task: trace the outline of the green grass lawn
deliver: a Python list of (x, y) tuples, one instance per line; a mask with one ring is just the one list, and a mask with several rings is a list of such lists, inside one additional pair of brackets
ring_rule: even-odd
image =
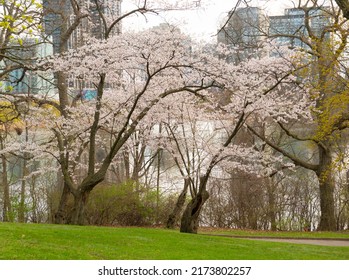
[(249, 240), (203, 235), (182, 234), (177, 231), (160, 229), (138, 228), (123, 228), (91, 227), (39, 224), (22, 224), (0, 223), (0, 259), (17, 260), (37, 260), (48, 259), (55, 260), (59, 259), (68, 260), (86, 259), (105, 260), (111, 259), (126, 260), (202, 260), (229, 260), (238, 259), (243, 260), (274, 259), (299, 260), (312, 259), (349, 260), (349, 247), (333, 247), (309, 245), (303, 245), (253, 240)]

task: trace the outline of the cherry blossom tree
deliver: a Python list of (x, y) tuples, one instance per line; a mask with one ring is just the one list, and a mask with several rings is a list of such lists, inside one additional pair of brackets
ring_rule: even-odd
[[(137, 34), (125, 34), (112, 37), (104, 41), (92, 40), (80, 48), (41, 62), (43, 67), (67, 73), (73, 76), (83, 76), (97, 86), (97, 99), (88, 102), (82, 101), (74, 107), (67, 108), (67, 116), (57, 116), (41, 112), (40, 107), (33, 121), (50, 129), (52, 140), (45, 149), (50, 150), (60, 164), (65, 183), (74, 197), (74, 207), (71, 223), (82, 224), (84, 220), (84, 208), (90, 192), (104, 179), (110, 166), (139, 125), (151, 123), (152, 118), (156, 117), (157, 122), (162, 119), (163, 113), (168, 118), (168, 109), (172, 113), (176, 112), (175, 103), (183, 103), (186, 98), (198, 98), (197, 105), (204, 121), (222, 122), (219, 130), (224, 132), (224, 141), (199, 148), (203, 150), (209, 147), (209, 155), (199, 179), (197, 190), (188, 206), (182, 219), (181, 232), (196, 232), (201, 208), (208, 197), (207, 190), (207, 182), (214, 167), (225, 162), (230, 166), (244, 170), (256, 170), (256, 157), (263, 161), (267, 160), (252, 148), (233, 144), (238, 132), (253, 115), (260, 118), (295, 119), (304, 114), (306, 101), (305, 95), (300, 91), (293, 95), (293, 89), (299, 85), (291, 74), (292, 66), (277, 58), (265, 58), (261, 60), (252, 60), (237, 66), (228, 65), (224, 60), (187, 45), (187, 38), (175, 30), (154, 30)], [(223, 89), (231, 94), (229, 104), (222, 106), (217, 101)], [(97, 160), (96, 149), (103, 143), (110, 143), (104, 158)], [(80, 178), (76, 174), (77, 169), (83, 166), (87, 172)], [(80, 160), (83, 154), (88, 155), (86, 164)], [(195, 137), (191, 144), (203, 146)], [(186, 170), (185, 177), (192, 175)], [(207, 91), (211, 88), (217, 90)]]
[[(231, 101), (221, 109), (216, 109), (217, 120), (224, 120), (221, 130), (223, 134), (223, 141), (209, 147), (211, 156), (202, 173), (200, 174), (198, 190), (196, 194), (186, 207), (181, 220), (181, 232), (187, 232), (196, 233), (198, 228), (199, 216), (202, 208), (209, 195), (207, 191), (208, 182), (213, 170), (218, 168), (223, 169), (235, 170), (235, 172), (255, 173), (261, 176), (267, 176), (275, 171), (278, 167), (288, 165), (279, 157), (273, 157), (271, 153), (266, 153), (255, 146), (248, 146), (243, 142), (237, 144), (240, 131), (249, 123), (269, 119), (287, 121), (291, 119), (299, 119), (307, 110), (304, 104), (307, 104), (305, 95), (294, 94), (295, 89), (299, 87), (290, 73), (291, 65), (285, 66), (281, 60), (270, 58), (264, 58), (261, 60), (250, 60), (235, 67), (232, 67), (232, 71), (229, 76), (234, 78), (232, 83), (227, 83), (226, 87), (231, 93)], [(256, 71), (256, 65), (258, 65), (258, 70)]]
[[(303, 151), (313, 155), (311, 158), (305, 158), (289, 151), (291, 144), (286, 148), (272, 141), (272, 137), (261, 135), (261, 131), (257, 131), (250, 126), (256, 135), (260, 135), (262, 140), (266, 141), (276, 151), (288, 158), (297, 165), (314, 173), (318, 180), (321, 215), (318, 230), (336, 230), (337, 212), (334, 191), (338, 186), (335, 173), (344, 167), (339, 164), (345, 156), (340, 152), (347, 142), (346, 133), (348, 126), (348, 116), (346, 94), (348, 86), (347, 79), (348, 74), (347, 59), (348, 24), (347, 15), (347, 1), (334, 1), (300, 0), (296, 1), (289, 1), (289, 5), (300, 17), (301, 23), (294, 22), (281, 28), (277, 23), (266, 28), (256, 22), (244, 20), (243, 26), (257, 30), (258, 38), (249, 38), (247, 42), (253, 42), (262, 38), (271, 38), (280, 43), (285, 42), (293, 48), (297, 48), (304, 53), (298, 57), (298, 64), (310, 64), (298, 73), (300, 79), (306, 76), (313, 97), (317, 99), (314, 112), (314, 121), (304, 130), (298, 129), (305, 124), (299, 122), (293, 123), (279, 123), (277, 130), (282, 130), (289, 138), (289, 142), (296, 141), (303, 143)], [(235, 27), (228, 24), (229, 19), (221, 30)], [(232, 19), (236, 10), (234, 7), (228, 17)], [(255, 51), (255, 46), (249, 46)]]
[(199, 99), (195, 96), (190, 95), (181, 101), (176, 97), (168, 97), (177, 100), (166, 107), (172, 113), (166, 118), (156, 118), (164, 123), (165, 138), (161, 145), (171, 153), (180, 173), (183, 177), (184, 187), (170, 220), (170, 226), (179, 210), (189, 188), (192, 199), (187, 206), (181, 219), (181, 232), (197, 233), (200, 214), (203, 206), (209, 197), (208, 189), (208, 183), (212, 173), (218, 172), (223, 177), (225, 171), (252, 173), (262, 176), (268, 176), (280, 167), (288, 167), (290, 163), (283, 162), (282, 156), (274, 156), (255, 145), (247, 145), (245, 141), (241, 140), (241, 133), (248, 123), (271, 121), (278, 121), (285, 122), (301, 118), (311, 118), (308, 110), (309, 102), (307, 96), (307, 90), (303, 88), (292, 73), (294, 69), (292, 63), (286, 63), (282, 57), (265, 57), (261, 59), (252, 59), (238, 65), (225, 64), (222, 60), (220, 68), (212, 68), (209, 72), (220, 73), (214, 80), (219, 84), (224, 85), (224, 89), (207, 91), (201, 94)]
[[(134, 5), (128, 10), (121, 13), (115, 12), (119, 1), (103, 0), (96, 0), (84, 1), (70, 0), (50, 1), (44, 1), (44, 11), (47, 19), (46, 21), (47, 29), (53, 33), (59, 30), (59, 35), (58, 42), (52, 42), (56, 45), (57, 53), (63, 54), (69, 50), (87, 45), (85, 50), (91, 46), (90, 37), (94, 38), (98, 40), (107, 40), (113, 36), (117, 36), (120, 32), (122, 21), (127, 18), (131, 18), (134, 16), (141, 16), (146, 19), (146, 14), (157, 14), (162, 11), (177, 9), (191, 8), (194, 4), (188, 5), (188, 1), (176, 1), (176, 3), (171, 3), (171, 1), (153, 0), (134, 1)], [(85, 73), (80, 73), (74, 76), (73, 72), (69, 77), (68, 72), (60, 71), (55, 71), (56, 85), (58, 90), (59, 100), (58, 108), (60, 112), (66, 119), (70, 119), (68, 112), (69, 108), (74, 105), (81, 97), (81, 93), (76, 94), (71, 94), (68, 85), (68, 78), (73, 80), (71, 81), (90, 85), (98, 91), (98, 97), (102, 95), (105, 87), (109, 87), (110, 83), (106, 85), (106, 72), (101, 72), (99, 76), (93, 80), (89, 80), (89, 76)], [(70, 191), (65, 179), (60, 203), (56, 218), (57, 223), (63, 222), (62, 217), (68, 198)], [(96, 148), (93, 144), (89, 146), (93, 155)], [(95, 125), (98, 125), (99, 114), (97, 112)], [(91, 138), (97, 137), (93, 131)], [(65, 12), (68, 8), (71, 14)], [(72, 43), (72, 37), (77, 39)], [(91, 69), (86, 68), (85, 70), (91, 71)], [(95, 110), (98, 111), (98, 105)], [(93, 161), (91, 161), (91, 166), (93, 165)], [(98, 44), (97, 40), (94, 44)], [(121, 71), (122, 67), (118, 70)]]
[[(53, 120), (49, 118), (37, 120), (51, 130), (56, 139), (59, 152), (55, 155), (61, 167), (65, 183), (74, 197), (75, 202), (72, 223), (82, 223), (84, 206), (91, 190), (104, 179), (107, 171), (113, 160), (147, 114), (163, 99), (170, 95), (185, 92), (190, 92), (194, 95), (205, 89), (216, 85), (213, 74), (209, 70), (207, 58), (201, 54), (193, 55), (189, 47), (185, 45), (186, 41), (182, 35), (175, 31), (161, 32), (152, 31), (139, 34), (127, 34), (113, 37), (106, 41), (92, 41), (79, 49), (54, 58), (42, 63), (58, 71), (69, 73), (74, 76), (82, 75), (96, 85), (97, 91), (97, 97), (95, 101), (85, 102), (67, 110), (69, 119), (63, 116), (58, 117)], [(74, 176), (74, 171), (80, 164), (79, 159), (86, 150), (88, 155), (86, 176), (79, 182)], [(105, 157), (100, 162), (96, 162), (96, 149), (100, 143), (107, 140), (110, 144), (109, 149)], [(108, 83), (111, 88), (105, 88)]]

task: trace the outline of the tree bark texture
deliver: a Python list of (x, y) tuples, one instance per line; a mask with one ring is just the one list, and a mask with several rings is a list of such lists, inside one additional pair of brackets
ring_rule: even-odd
[(70, 192), (69, 187), (64, 183), (62, 192), (58, 207), (57, 211), (54, 216), (54, 223), (57, 224), (64, 224), (68, 222), (69, 220), (69, 219), (66, 212), (67, 204)]
[(323, 231), (333, 231), (337, 230), (336, 223), (335, 215), (334, 194), (334, 184), (330, 181), (332, 180), (324, 180), (324, 182), (320, 182), (319, 191), (320, 189), (320, 204), (321, 212), (320, 223), (318, 229), (318, 230)]
[(90, 192), (91, 191), (83, 191), (85, 192), (80, 192), (75, 196), (74, 197), (74, 204), (71, 223), (75, 225), (84, 225), (85, 223), (85, 209), (88, 199)]
[(3, 221), (6, 222), (10, 221), (9, 215), (11, 211), (11, 207), (10, 194), (8, 179), (7, 174), (7, 161), (5, 155), (1, 155), (2, 167), (2, 177), (3, 197)]
[(327, 149), (320, 147), (319, 160), (319, 168), (317, 172), (316, 172), (319, 179), (320, 206), (321, 212), (320, 222), (317, 230), (326, 231), (334, 231), (337, 229), (336, 227), (335, 208), (334, 197), (335, 181), (332, 170), (332, 161), (331, 152)]
[(270, 221), (271, 230), (274, 231), (278, 230), (277, 229), (276, 216), (276, 199), (275, 195), (276, 187), (272, 179), (271, 178), (265, 183), (267, 184), (268, 200), (268, 213)]
[(349, 1), (347, 0), (336, 0), (337, 5), (339, 6), (343, 13), (343, 16), (347, 19), (349, 19)]
[(177, 222), (179, 218), (179, 216), (182, 210), (185, 203), (187, 191), (188, 191), (189, 183), (190, 183), (189, 179), (185, 179), (184, 182), (184, 187), (178, 198), (175, 206), (172, 212), (169, 216), (166, 224), (166, 228), (172, 229), (175, 228)]
[(27, 174), (27, 160), (25, 159), (23, 160), (22, 171), (22, 178), (21, 187), (20, 198), (20, 202), (18, 212), (18, 222), (23, 223), (25, 222), (25, 218), (26, 206), (25, 202), (26, 196), (26, 182), (25, 177)]
[(199, 217), (203, 206), (208, 199), (209, 198), (209, 194), (206, 189), (207, 182), (208, 180), (208, 176), (205, 176), (200, 178), (200, 184), (198, 192), (188, 204), (182, 216), (181, 221), (180, 232), (187, 233), (197, 233), (199, 222)]

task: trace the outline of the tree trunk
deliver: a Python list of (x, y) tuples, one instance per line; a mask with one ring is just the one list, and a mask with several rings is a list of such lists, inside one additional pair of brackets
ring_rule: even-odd
[(6, 222), (10, 221), (10, 219), (9, 215), (11, 211), (11, 207), (10, 194), (8, 179), (7, 174), (7, 163), (5, 155), (1, 155), (2, 167), (2, 176), (3, 196), (3, 221)]
[(270, 179), (265, 183), (267, 184), (268, 200), (268, 215), (270, 220), (270, 224), (271, 228), (269, 228), (273, 231), (276, 231), (277, 229), (276, 218), (276, 201), (275, 194), (276, 184), (274, 183), (272, 178), (268, 178)]
[(318, 230), (325, 231), (337, 231), (335, 215), (334, 194), (334, 183), (332, 179), (330, 178), (326, 178), (324, 179), (320, 178), (320, 184), (319, 188), (320, 192), (320, 206), (321, 212), (320, 223), (318, 229)]
[(207, 182), (208, 180), (208, 176), (203, 176), (205, 177), (200, 177), (200, 184), (199, 189), (197, 193), (194, 198), (190, 201), (185, 210), (182, 216), (180, 230), (180, 232), (189, 233), (197, 233), (199, 221), (199, 216), (201, 211), (204, 204), (208, 199), (209, 198), (209, 194), (206, 189)]
[(36, 180), (36, 176), (34, 176), (31, 178), (30, 187), (30, 195), (32, 203), (31, 206), (32, 215), (31, 216), (31, 222), (35, 223), (39, 223), (41, 222), (41, 218), (38, 212), (37, 202), (38, 198), (36, 194), (35, 193)]
[(185, 179), (184, 182), (184, 187), (178, 198), (175, 206), (172, 212), (169, 216), (166, 224), (166, 228), (172, 229), (175, 228), (176, 223), (182, 210), (185, 203), (186, 195), (188, 190), (189, 184), (190, 183), (189, 179)]
[(320, 146), (319, 151), (319, 168), (317, 172), (316, 172), (319, 179), (320, 204), (321, 214), (318, 230), (325, 231), (334, 231), (338, 228), (336, 228), (335, 210), (334, 195), (335, 183), (334, 176), (332, 170), (332, 159), (330, 150)]
[[(21, 185), (20, 199), (18, 213), (18, 222), (20, 223), (24, 223), (25, 221), (25, 201), (26, 193), (25, 195), (26, 186), (26, 182), (23, 176), (22, 180)], [(22, 167), (25, 168), (25, 166)]]
[(347, 19), (349, 19), (349, 4), (348, 0), (336, 0), (337, 5), (338, 5), (342, 12), (344, 17)]
[(23, 160), (22, 171), (21, 192), (20, 193), (20, 202), (18, 212), (18, 222), (23, 223), (25, 222), (25, 210), (26, 204), (25, 206), (26, 188), (26, 181), (25, 177), (27, 174), (27, 160), (25, 159)]
[(84, 225), (85, 223), (85, 209), (88, 199), (90, 192), (91, 191), (83, 191), (85, 192), (80, 192), (75, 196), (74, 197), (74, 206), (72, 215), (72, 219), (71, 224), (78, 225)]
[(58, 207), (57, 211), (54, 216), (54, 223), (57, 224), (62, 224), (67, 223), (69, 219), (68, 219), (66, 211), (66, 208), (70, 192), (69, 187), (64, 183), (62, 192)]
[[(156, 223), (159, 224), (160, 222), (159, 215), (160, 217), (160, 183), (161, 167), (160, 169), (161, 163), (161, 158), (162, 156), (161, 149), (158, 149), (157, 152), (157, 160), (156, 185)], [(175, 223), (175, 219), (172, 226), (170, 226), (168, 225), (168, 221), (166, 227), (169, 228), (173, 228)], [(159, 131), (161, 134), (161, 130), (160, 128)], [(161, 124), (160, 123), (160, 127), (161, 129)], [(178, 204), (178, 201), (177, 202)], [(177, 216), (178, 218), (178, 215)]]

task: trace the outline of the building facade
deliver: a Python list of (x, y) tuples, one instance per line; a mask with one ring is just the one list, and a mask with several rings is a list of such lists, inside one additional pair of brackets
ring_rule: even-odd
[[(45, 32), (50, 39), (53, 46), (53, 53), (61, 53), (69, 50), (78, 48), (84, 45), (88, 39), (93, 38), (101, 40), (106, 38), (106, 32), (103, 20), (108, 23), (112, 22), (121, 17), (121, 6), (122, 0), (100, 0), (92, 1), (78, 0), (79, 7), (73, 7), (70, 0), (43, 0), (44, 12), (44, 28)], [(86, 99), (93, 99), (97, 92), (90, 82), (82, 77), (77, 78), (72, 76), (67, 81), (68, 88), (72, 97), (81, 96)], [(121, 23), (117, 23), (108, 35), (116, 35), (121, 33)], [(84, 15), (77, 26), (73, 26), (76, 21), (75, 18), (80, 12)], [(73, 29), (68, 39), (64, 37), (71, 26)]]
[[(51, 37), (54, 53), (59, 53), (62, 49), (74, 49), (84, 44), (87, 39), (93, 37), (99, 39), (104, 39), (106, 31), (104, 28), (100, 14), (103, 14), (104, 19), (108, 22), (113, 21), (121, 16), (121, 6), (122, 0), (105, 0), (91, 1), (79, 0), (78, 3), (79, 7), (73, 7), (70, 0), (43, 0), (44, 14), (44, 28), (47, 35)], [(79, 25), (75, 27), (68, 40), (67, 45), (62, 48), (61, 44), (62, 40), (62, 35), (73, 25), (77, 13), (74, 9), (78, 9), (83, 14), (88, 14), (82, 18)], [(121, 24), (117, 24), (113, 29), (112, 34), (117, 34), (121, 33)]]
[(263, 41), (265, 41), (268, 29), (268, 18), (264, 11), (257, 7), (247, 7), (245, 8), (240, 8), (235, 11), (233, 15), (231, 13), (228, 15), (229, 19), (225, 28), (221, 29), (218, 33), (218, 43), (222, 43), (235, 49), (234, 56), (227, 59), (235, 64), (242, 60), (250, 57), (254, 57), (261, 54), (257, 51)]
[(221, 43), (237, 46), (255, 47), (259, 42), (263, 41), (267, 33), (268, 21), (267, 15), (265, 13), (262, 9), (255, 7), (248, 7), (244, 8), (240, 8), (235, 11), (233, 15), (231, 15), (231, 11), (228, 16), (230, 19), (227, 24), (226, 28), (222, 29), (218, 34), (218, 42)]
[[(326, 12), (327, 7), (310, 9), (306, 15), (304, 10), (296, 8), (285, 9), (283, 15), (271, 16), (267, 16), (262, 9), (255, 7), (238, 8), (233, 15), (228, 15), (229, 19), (224, 29), (220, 30), (218, 34), (218, 43), (222, 43), (235, 49), (235, 56), (240, 59), (234, 59), (234, 62), (252, 57), (261, 54), (259, 50), (261, 43), (265, 42), (267, 39), (271, 39), (279, 45), (285, 45), (289, 47), (298, 47), (306, 49), (307, 47), (305, 41), (298, 38), (310, 38), (306, 27), (308, 23), (312, 33), (316, 36), (320, 36), (322, 32), (325, 32), (327, 26), (331, 24), (330, 16)], [(323, 36), (329, 36), (327, 33)]]
[(305, 10), (294, 8), (284, 10), (284, 15), (277, 16), (273, 16), (269, 17), (269, 28), (268, 33), (269, 37), (274, 39), (278, 44), (293, 47), (308, 48), (305, 42), (295, 37), (301, 37), (305, 38), (310, 37), (306, 26), (309, 21), (309, 27), (314, 35), (318, 37), (322, 35), (321, 34), (330, 23), (330, 17), (323, 12), (327, 8), (318, 9), (320, 8), (310, 10), (307, 16), (304, 11)]
[[(19, 67), (18, 68), (10, 72), (4, 80), (1, 87), (3, 91), (11, 92), (12, 94), (35, 95), (39, 95), (52, 98), (56, 94), (52, 85), (53, 79), (53, 75), (46, 72), (32, 71)], [(20, 57), (23, 62), (28, 66), (36, 60), (53, 54), (52, 44), (42, 42), (40, 38), (28, 37), (22, 41), (22, 45), (13, 45), (12, 55), (16, 57)]]

